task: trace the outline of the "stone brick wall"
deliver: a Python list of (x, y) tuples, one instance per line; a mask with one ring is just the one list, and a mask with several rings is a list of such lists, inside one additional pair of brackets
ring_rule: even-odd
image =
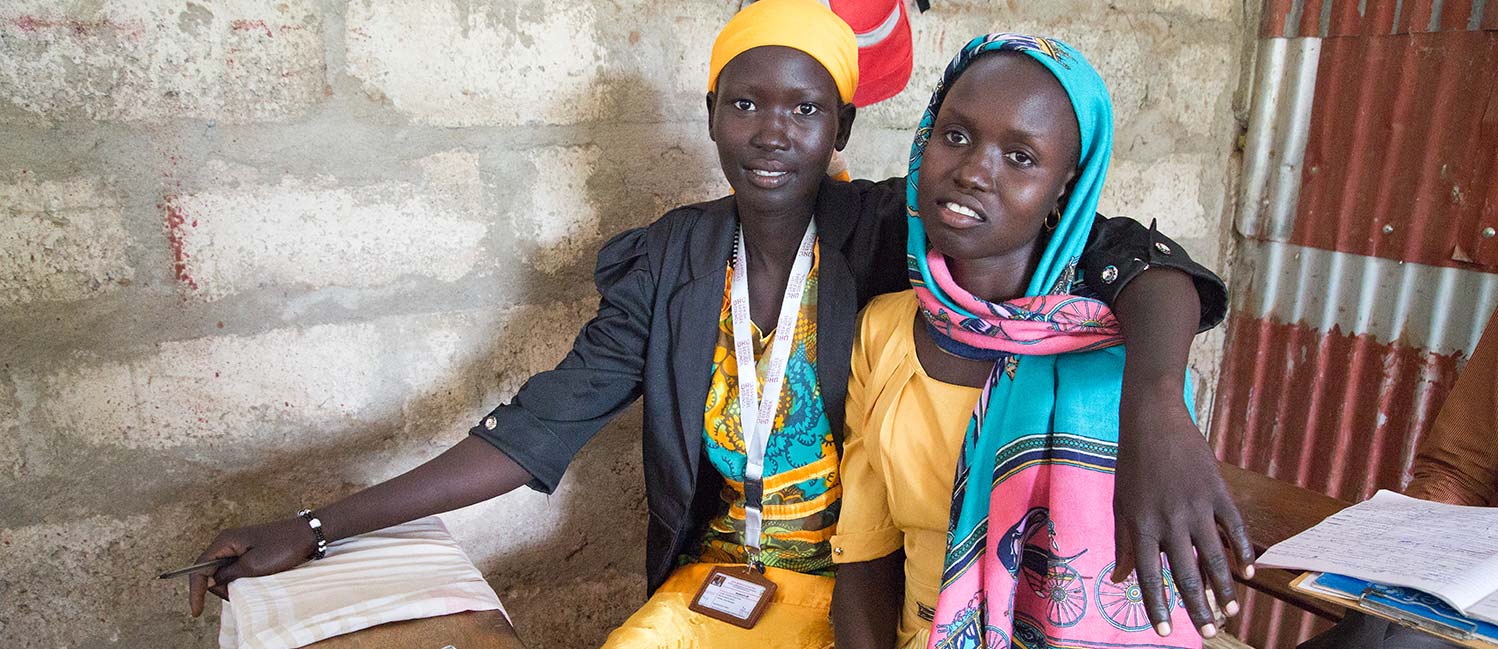
[[(99, 1), (83, 3), (14, 0), (0, 5), (0, 647), (206, 647), (215, 644), (217, 618), (188, 619), (183, 584), (153, 581), (154, 572), (190, 561), (218, 528), (278, 517), (394, 475), (460, 440), (475, 417), (511, 395), (527, 376), (555, 364), (596, 301), (589, 279), (593, 252), (608, 236), (645, 223), (673, 205), (719, 196), (726, 190), (705, 132), (702, 98), (710, 41), (738, 1), (439, 2), (354, 0)], [(902, 174), (911, 129), (946, 58), (970, 36), (997, 29), (1047, 32), (1069, 39), (1092, 57), (1113, 87), (1120, 133), (1105, 211), (1157, 219), (1207, 262), (1222, 266), (1247, 28), (1239, 3), (1160, 0), (1039, 3), (938, 0), (933, 12), (913, 17), (918, 61), (910, 90), (861, 114), (847, 155), (856, 175)], [(593, 647), (643, 599), (643, 510), (637, 412), (630, 411), (583, 451), (557, 495), (523, 491), (445, 517), (509, 606), (525, 638), (535, 647)], [(1218, 343), (1206, 337), (1193, 363), (1211, 379)]]

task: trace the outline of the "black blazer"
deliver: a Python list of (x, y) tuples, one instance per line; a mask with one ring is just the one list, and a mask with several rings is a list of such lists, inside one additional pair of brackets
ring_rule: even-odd
[[(672, 210), (651, 225), (622, 233), (606, 243), (599, 253), (594, 280), (601, 297), (597, 314), (583, 326), (570, 352), (555, 369), (532, 376), (509, 404), (498, 407), (470, 431), (506, 453), (533, 476), (531, 487), (549, 493), (555, 489), (572, 457), (601, 427), (638, 397), (644, 396), (643, 457), (649, 515), (647, 538), (647, 578), (651, 593), (664, 582), (687, 544), (700, 536), (700, 527), (721, 508), (722, 478), (703, 457), (704, 413), (725, 282), (738, 217), (732, 196)], [(815, 214), (819, 237), (818, 378), (830, 428), (840, 448), (853, 339), (858, 311), (875, 295), (907, 289), (903, 177), (877, 183), (824, 181)], [(1171, 265), (1192, 274), (1202, 295), (1204, 325), (1211, 327), (1221, 320), (1227, 297), (1220, 279), (1195, 263), (1173, 242), (1127, 218), (1099, 219), (1080, 269), (1113, 279), (1094, 286), (1110, 301), (1128, 280), (1151, 265)]]

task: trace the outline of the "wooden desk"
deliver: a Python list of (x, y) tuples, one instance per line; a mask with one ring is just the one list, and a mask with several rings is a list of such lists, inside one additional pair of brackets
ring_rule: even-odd
[(456, 649), (525, 649), (513, 629), (500, 612), (492, 610), (460, 613), (446, 616), (391, 623), (336, 637), (309, 645), (307, 649), (441, 649), (450, 646)]
[[(1347, 502), (1226, 463), (1218, 463), (1221, 473), (1244, 521), (1250, 541), (1258, 554), (1269, 547), (1309, 528), (1352, 504)], [(1276, 569), (1259, 569), (1253, 580), (1239, 581), (1254, 589), (1330, 620), (1340, 620), (1345, 611), (1342, 607), (1306, 596), (1291, 589), (1289, 584), (1299, 573)]]

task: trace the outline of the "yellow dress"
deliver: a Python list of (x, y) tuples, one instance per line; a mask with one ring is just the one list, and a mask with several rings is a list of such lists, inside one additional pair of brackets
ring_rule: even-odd
[(643, 648), (650, 647), (733, 649), (830, 649), (834, 645), (829, 616), (833, 584), (833, 578), (768, 567), (765, 575), (778, 586), (771, 604), (753, 629), (744, 629), (691, 611), (688, 606), (714, 565), (743, 565), (692, 563), (677, 569), (640, 609), (610, 634), (604, 645), (605, 649)]
[(900, 647), (925, 647), (939, 590), (952, 495), (952, 485), (966, 429), (982, 389), (941, 382), (927, 375), (917, 359), (913, 335), (917, 304), (913, 291), (876, 297), (864, 310), (854, 347), (848, 397), (842, 468), (843, 508), (832, 543), (836, 563), (862, 562), (880, 558), (902, 548), (905, 553), (904, 605), (898, 631)]

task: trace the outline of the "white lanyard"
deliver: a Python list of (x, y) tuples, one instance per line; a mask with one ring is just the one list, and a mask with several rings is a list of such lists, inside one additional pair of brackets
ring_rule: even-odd
[(737, 367), (741, 428), (746, 447), (745, 487), (746, 503), (745, 543), (750, 549), (751, 562), (756, 561), (762, 534), (762, 516), (764, 456), (777, 411), (806, 282), (813, 263), (816, 232), (814, 221), (808, 224), (793, 265), (783, 299), (769, 356), (770, 360), (761, 398), (752, 338), (753, 326), (750, 313), (748, 282), (748, 261), (742, 226), (739, 231), (731, 296), (731, 310)]

